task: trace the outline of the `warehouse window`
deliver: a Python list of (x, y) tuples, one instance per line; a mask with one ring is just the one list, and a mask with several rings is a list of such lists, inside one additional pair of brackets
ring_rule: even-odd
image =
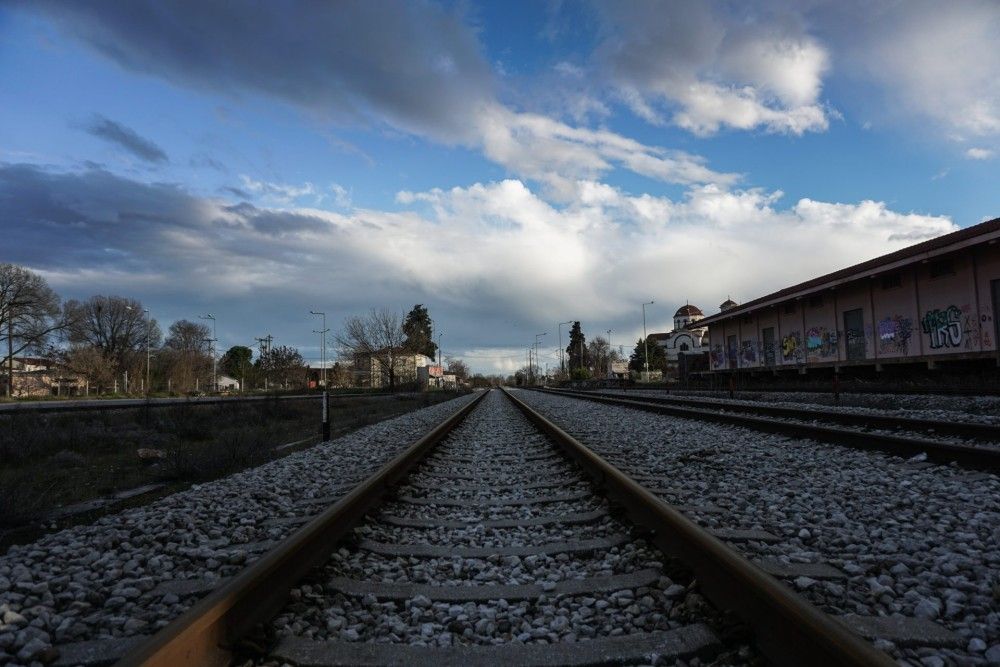
[(929, 274), (931, 279), (952, 275), (955, 273), (953, 263), (949, 260), (941, 260), (930, 264), (929, 269)]
[(882, 278), (882, 289), (885, 290), (901, 287), (901, 274), (897, 273), (884, 275)]
[(819, 308), (823, 306), (823, 296), (814, 296), (809, 298), (808, 304), (810, 308)]
[(787, 303), (784, 307), (783, 312), (787, 315), (793, 314), (796, 312), (795, 303)]
[(680, 346), (680, 351), (687, 351), (690, 349), (688, 344), (686, 343), (681, 343)]

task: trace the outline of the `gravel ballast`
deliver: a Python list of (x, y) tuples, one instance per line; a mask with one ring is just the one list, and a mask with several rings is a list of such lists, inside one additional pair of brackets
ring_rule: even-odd
[(354, 482), (368, 476), (414, 440), (475, 397), (465, 396), (359, 429), (348, 435), (211, 483), (197, 485), (148, 505), (101, 518), (93, 524), (78, 526), (45, 536), (33, 544), (12, 547), (0, 560), (0, 664), (24, 664), (52, 657), (51, 646), (80, 641), (151, 634), (188, 608), (197, 596), (155, 592), (159, 584), (179, 580), (209, 580), (232, 576), (257, 557), (274, 541), (289, 535), (298, 525), (272, 523), (275, 518), (306, 516), (343, 494)]
[(778, 543), (750, 542), (733, 545), (754, 559), (769, 558), (789, 563), (826, 563), (842, 571), (845, 577), (824, 582), (802, 576), (788, 582), (825, 611), (833, 614), (900, 615), (932, 620), (960, 635), (963, 646), (952, 648), (901, 648), (882, 641), (875, 644), (910, 664), (994, 664), (1000, 657), (1000, 476), (949, 467), (907, 462), (897, 457), (762, 433), (732, 426), (706, 423), (523, 390), (517, 395), (576, 437), (673, 504), (716, 505), (726, 512), (691, 515), (703, 527), (764, 529), (782, 538)]

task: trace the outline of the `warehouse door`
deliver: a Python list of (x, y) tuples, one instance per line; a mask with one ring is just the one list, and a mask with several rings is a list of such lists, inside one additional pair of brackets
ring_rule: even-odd
[(775, 350), (775, 342), (774, 327), (763, 328), (762, 334), (763, 344), (764, 365), (767, 367), (773, 367), (776, 365)]
[(737, 368), (738, 356), (737, 335), (729, 335), (727, 341), (727, 346), (728, 368), (733, 369)]
[(992, 296), (992, 302), (993, 306), (992, 313), (995, 331), (994, 336), (994, 343), (999, 355), (1000, 353), (1000, 280), (991, 280)]
[(863, 325), (863, 313), (862, 309), (855, 309), (844, 312), (844, 330), (846, 341), (846, 353), (848, 361), (860, 361), (866, 359), (866, 344)]

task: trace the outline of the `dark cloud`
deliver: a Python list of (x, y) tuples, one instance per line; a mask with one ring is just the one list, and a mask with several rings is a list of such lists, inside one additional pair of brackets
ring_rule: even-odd
[(83, 128), (88, 133), (125, 149), (137, 157), (151, 163), (163, 163), (168, 161), (168, 157), (164, 150), (150, 140), (141, 136), (132, 129), (108, 118), (96, 114)]
[(42, 2), (30, 4), (32, 8), (42, 7), (66, 31), (126, 68), (215, 92), (256, 92), (279, 98), (323, 115), (377, 120), (453, 142), (469, 140), (470, 113), (485, 100), (492, 100), (492, 75), (474, 34), (457, 14), (425, 2), (404, 3), (366, 0), (325, 3), (282, 3), (263, 1), (236, 4), (198, 0), (164, 3), (153, 0), (134, 0), (125, 7), (113, 0), (80, 3)]

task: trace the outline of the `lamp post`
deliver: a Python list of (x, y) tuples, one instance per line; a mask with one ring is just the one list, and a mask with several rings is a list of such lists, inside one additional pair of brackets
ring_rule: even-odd
[(561, 344), (561, 326), (566, 325), (570, 325), (574, 321), (568, 321), (566, 322), (560, 322), (558, 325), (559, 347), (560, 349), (560, 370), (561, 374), (565, 375), (564, 352), (565, 352)]
[(538, 352), (539, 338), (543, 336), (547, 335), (548, 331), (535, 335), (535, 360), (536, 368), (538, 365)]
[(212, 346), (213, 374), (213, 390), (218, 392), (217, 367), (217, 360), (216, 345), (217, 339), (216, 320), (215, 316), (210, 313), (203, 316), (199, 316), (199, 319), (211, 320), (213, 323), (213, 336), (211, 340)]
[(649, 367), (648, 360), (648, 343), (646, 329), (646, 323), (645, 306), (654, 304), (653, 300), (642, 304), (643, 320), (643, 338), (645, 358), (644, 366), (646, 375), (646, 380), (648, 380)]
[[(150, 392), (150, 329), (151, 325), (150, 312), (148, 308), (142, 308), (143, 312), (145, 316), (146, 332), (145, 342), (146, 354), (145, 394), (148, 396)], [(135, 309), (131, 306), (126, 306), (126, 309), (130, 311)]]
[(607, 372), (607, 377), (610, 378), (612, 373), (611, 372), (611, 358), (612, 350), (611, 339), (611, 335), (614, 329), (607, 329), (608, 341), (608, 349)]
[(313, 333), (319, 333), (321, 336), (321, 369), (323, 389), (322, 394), (321, 429), (321, 433), (323, 441), (330, 440), (330, 428), (328, 408), (328, 390), (326, 368), (326, 335), (328, 331), (326, 324), (326, 317), (325, 312), (314, 311), (310, 310), (310, 314), (314, 315), (318, 315), (322, 317), (322, 329), (318, 331), (313, 329)]

